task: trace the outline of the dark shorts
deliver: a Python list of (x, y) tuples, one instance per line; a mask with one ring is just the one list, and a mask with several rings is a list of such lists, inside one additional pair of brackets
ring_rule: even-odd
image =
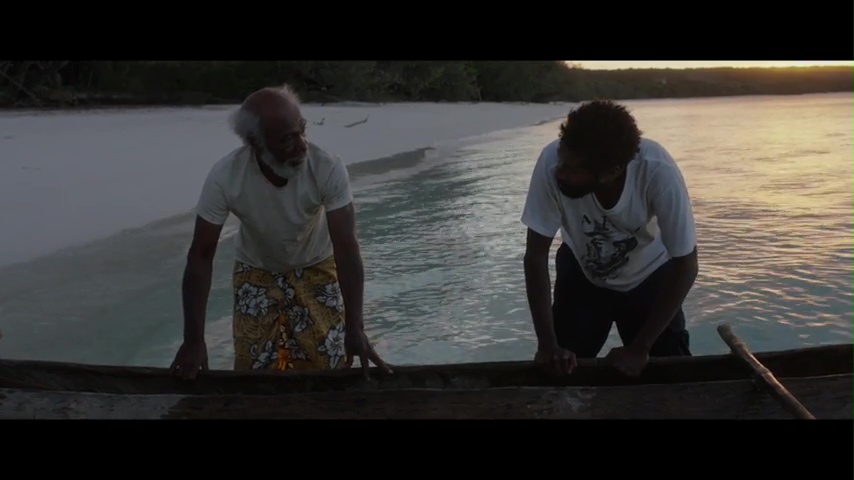
[[(642, 327), (645, 319), (659, 296), (664, 285), (660, 278), (673, 266), (669, 262), (664, 264), (633, 290), (626, 292), (615, 291), (595, 286), (588, 281), (567, 244), (563, 243), (557, 253), (553, 311), (555, 332), (559, 346), (575, 353), (578, 358), (594, 358), (599, 354), (608, 338), (612, 324), (615, 323), (623, 345), (629, 345)], [(650, 350), (650, 356), (690, 356), (689, 335), (686, 329), (684, 312), (681, 307)]]

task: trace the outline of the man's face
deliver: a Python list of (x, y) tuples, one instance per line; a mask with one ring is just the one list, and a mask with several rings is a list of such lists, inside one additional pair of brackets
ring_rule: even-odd
[(267, 153), (279, 163), (294, 166), (300, 165), (305, 159), (309, 147), (305, 136), (306, 130), (306, 120), (297, 112), (292, 114), (270, 119), (265, 125), (265, 141), (263, 146)]
[(575, 156), (570, 153), (561, 151), (559, 154), (559, 162), (555, 174), (559, 189), (563, 195), (573, 199), (578, 199), (592, 193), (601, 186), (603, 178), (595, 173), (584, 164), (581, 159)]
[(292, 109), (276, 116), (265, 118), (263, 122), (264, 130), (264, 139), (256, 148), (260, 160), (278, 176), (285, 179), (289, 179), (295, 175), (307, 157), (308, 143), (305, 137), (306, 122), (297, 109)]

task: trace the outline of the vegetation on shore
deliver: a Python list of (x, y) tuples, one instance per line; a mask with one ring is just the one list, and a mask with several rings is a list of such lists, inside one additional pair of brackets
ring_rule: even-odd
[(239, 103), (249, 93), (262, 86), (288, 82), (296, 88), (306, 102), (330, 103), (344, 101), (388, 102), (403, 101), (456, 102), (460, 101), (525, 102), (577, 101), (600, 97), (620, 99), (706, 97), (717, 96), (803, 94), (854, 91), (854, 68), (836, 67), (754, 69), (728, 68), (682, 70), (588, 70), (558, 61), (0, 61), (0, 108), (50, 107), (54, 108), (117, 105), (193, 105)]

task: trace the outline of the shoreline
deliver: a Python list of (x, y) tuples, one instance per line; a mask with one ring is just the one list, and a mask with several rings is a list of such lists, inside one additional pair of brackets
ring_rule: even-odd
[[(229, 129), (226, 120), (230, 105), (195, 108), (137, 109), (126, 111), (65, 111), (47, 115), (0, 115), (0, 154), (5, 160), (0, 166), (0, 201), (16, 208), (0, 211), (0, 220), (11, 234), (7, 246), (0, 254), (0, 268), (28, 262), (65, 250), (82, 246), (192, 211), (202, 184), (211, 166), (240, 143)], [(472, 103), (418, 103), (352, 104), (303, 105), (303, 114), (308, 119), (308, 140), (343, 158), (354, 181), (391, 175), (429, 161), (424, 152), (435, 155), (486, 135), (553, 121), (566, 115), (574, 104)]]
[[(149, 110), (156, 111), (180, 109), (185, 110), (222, 110), (235, 108), (239, 106), (240, 102), (177, 102), (163, 101), (145, 102), (141, 101), (129, 103), (100, 103), (96, 102), (67, 105), (60, 105), (52, 104), (41, 107), (31, 104), (24, 104), (20, 106), (0, 105), (0, 114), (6, 113), (25, 114), (101, 112), (134, 111), (144, 111)], [(300, 105), (304, 108), (372, 107), (385, 107), (401, 105), (409, 105), (414, 106), (423, 105), (474, 106), (481, 104), (516, 106), (550, 106), (579, 103), (572, 101), (551, 101), (543, 102), (521, 101), (421, 101), (417, 100), (383, 101), (369, 102), (353, 100), (332, 101), (326, 102), (303, 100)]]
[[(207, 109), (216, 110), (234, 108), (240, 103), (226, 102), (194, 103), (170, 102), (140, 102), (119, 104), (107, 103), (100, 103), (65, 105), (50, 105), (43, 107), (28, 104), (19, 106), (0, 106), (0, 116), (4, 114), (34, 115), (50, 113), (54, 114), (71, 113), (98, 113), (144, 111), (157, 111), (181, 109)], [(539, 105), (543, 106), (554, 105), (574, 104), (589, 101), (593, 99), (540, 102), (506, 101), (428, 101), (408, 100), (381, 102), (342, 101), (338, 102), (302, 102), (303, 107), (327, 108), (332, 107), (379, 107), (403, 104), (412, 105), (475, 105), (484, 104), (507, 105)], [(830, 90), (822, 92), (790, 93), (749, 93), (741, 94), (681, 96), (621, 97), (608, 97), (612, 100), (619, 102), (631, 102), (665, 100), (669, 101), (680, 100), (731, 99), (736, 98), (789, 97), (819, 96), (847, 94), (854, 94), (854, 90)]]
[[(233, 108), (240, 103), (220, 101), (206, 102), (153, 100), (149, 101), (140, 100), (136, 102), (124, 103), (98, 102), (63, 105), (50, 104), (43, 107), (31, 104), (25, 104), (18, 106), (0, 105), (0, 115), (5, 114), (79, 113), (90, 112), (89, 113), (127, 111), (149, 111), (183, 109), (211, 109), (215, 110)], [(410, 105), (448, 105), (459, 106), (485, 104), (508, 105), (536, 105), (545, 106), (549, 105), (572, 104), (592, 100), (583, 99), (578, 101), (557, 101), (541, 102), (507, 101), (428, 101), (408, 100), (377, 102), (365, 102), (350, 100), (330, 102), (306, 101), (302, 102), (303, 107), (325, 108), (332, 107), (379, 107), (403, 104)], [(691, 96), (663, 96), (615, 97), (610, 99), (619, 102), (651, 101), (662, 100), (666, 101), (738, 98), (788, 97), (816, 96), (854, 93), (850, 90), (830, 90), (798, 93), (778, 93), (710, 94)]]

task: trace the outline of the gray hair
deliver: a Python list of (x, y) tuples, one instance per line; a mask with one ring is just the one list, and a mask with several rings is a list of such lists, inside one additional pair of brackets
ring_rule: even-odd
[(263, 142), (263, 133), (261, 126), (260, 117), (254, 112), (242, 105), (230, 114), (228, 121), (233, 132), (242, 140), (244, 144), (248, 145), (250, 136), (258, 142)]
[[(229, 115), (228, 122), (233, 132), (247, 145), (250, 138), (254, 138), (259, 143), (264, 143), (264, 136), (260, 116), (244, 102), (244, 103)], [(294, 105), (299, 106), (301, 102), (297, 92), (287, 83), (277, 87), (266, 87), (258, 92), (265, 92), (272, 93), (281, 97), (289, 103)]]

